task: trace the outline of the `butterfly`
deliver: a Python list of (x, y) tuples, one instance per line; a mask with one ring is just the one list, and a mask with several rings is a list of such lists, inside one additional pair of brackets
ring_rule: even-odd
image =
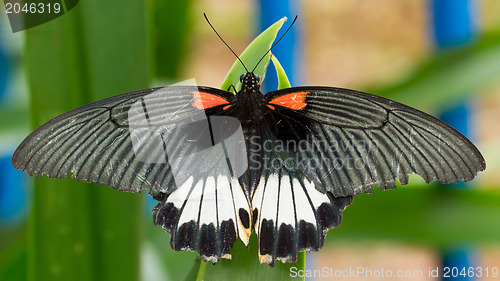
[(149, 89), (118, 95), (83, 106), (58, 116), (39, 127), (20, 144), (12, 158), (13, 166), (31, 175), (65, 178), (70, 174), (72, 179), (106, 185), (118, 190), (137, 193), (147, 190), (158, 202), (153, 211), (153, 221), (171, 234), (171, 246), (174, 250), (198, 252), (205, 261), (217, 262), (222, 258), (231, 259), (231, 248), (239, 237), (247, 245), (252, 232), (258, 235), (259, 262), (273, 265), (275, 261), (295, 262), (299, 251), (318, 251), (323, 246), (327, 231), (340, 225), (343, 210), (351, 204), (354, 195), (374, 192), (374, 184), (381, 190), (396, 188), (396, 182), (406, 185), (410, 174), (416, 173), (427, 182), (455, 183), (471, 181), (486, 166), (480, 151), (464, 136), (442, 121), (421, 111), (388, 99), (362, 92), (342, 88), (307, 86), (283, 89), (263, 94), (260, 90), (261, 78), (251, 70), (240, 76), (241, 88), (236, 95), (229, 91), (205, 86), (173, 86)]

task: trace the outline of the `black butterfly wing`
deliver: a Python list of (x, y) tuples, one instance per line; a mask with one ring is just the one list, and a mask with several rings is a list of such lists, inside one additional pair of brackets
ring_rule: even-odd
[(161, 137), (171, 139), (167, 145), (173, 146), (184, 140), (194, 139), (192, 148), (174, 147), (168, 149), (171, 156), (182, 151), (184, 155), (202, 144), (204, 133), (193, 135), (193, 131), (185, 125), (206, 120), (206, 114), (192, 105), (195, 99), (192, 91), (213, 92), (227, 96), (227, 92), (215, 89), (177, 86), (177, 87), (156, 88), (118, 95), (83, 106), (56, 117), (36, 129), (19, 145), (12, 158), (13, 167), (26, 171), (29, 175), (45, 175), (55, 178), (64, 178), (71, 174), (74, 179), (106, 185), (119, 190), (134, 192), (147, 190), (154, 194), (174, 187), (172, 175), (168, 174), (172, 168), (166, 160), (166, 149)]
[[(357, 195), (363, 192), (372, 193), (374, 184), (381, 189), (395, 188), (396, 180), (405, 185), (408, 181), (408, 175), (414, 173), (420, 175), (427, 183), (436, 180), (442, 183), (457, 183), (459, 179), (464, 182), (472, 180), (478, 172), (485, 169), (485, 161), (476, 147), (464, 136), (442, 121), (421, 111), (385, 98), (361, 92), (339, 88), (321, 87), (297, 87), (267, 93), (268, 106), (272, 107), (271, 114), (280, 120), (281, 132), (285, 133), (280, 139), (297, 141), (298, 167), (318, 189), (331, 192), (337, 197)], [(291, 98), (295, 99), (295, 103), (286, 101)]]
[[(226, 154), (237, 155), (245, 152), (243, 147), (237, 145), (243, 137), (238, 119), (215, 116), (231, 105), (232, 93), (206, 87), (172, 86), (140, 91), (119, 95), (78, 108), (54, 118), (35, 130), (19, 145), (12, 158), (13, 166), (32, 175), (40, 176), (44, 174), (53, 178), (64, 178), (71, 174), (72, 179), (106, 185), (122, 191), (139, 192), (146, 190), (160, 201), (153, 213), (155, 224), (163, 226), (171, 235), (171, 246), (177, 250), (199, 251), (206, 260), (216, 261), (221, 257), (228, 257), (230, 248), (238, 236), (247, 241), (249, 229), (241, 225), (240, 212), (250, 213), (248, 201), (238, 184), (233, 178), (227, 163), (229, 159), (233, 165), (239, 161)], [(227, 145), (222, 145), (224, 140), (229, 140)]]
[(454, 129), (440, 120), (418, 110), (384, 98), (351, 90), (323, 87), (297, 87), (266, 93), (267, 104), (265, 122), (261, 129), (263, 169), (261, 178), (252, 199), (255, 229), (259, 237), (259, 255), (261, 262), (273, 264), (275, 259), (290, 262), (296, 261), (297, 252), (318, 250), (322, 247), (327, 231), (339, 225), (343, 210), (351, 204), (353, 195), (373, 192), (375, 184), (382, 189), (395, 188), (396, 180), (407, 185), (409, 174), (416, 173), (427, 181), (438, 180), (443, 183), (455, 183), (459, 180), (468, 181), (485, 168), (485, 162), (477, 148), (466, 138)]

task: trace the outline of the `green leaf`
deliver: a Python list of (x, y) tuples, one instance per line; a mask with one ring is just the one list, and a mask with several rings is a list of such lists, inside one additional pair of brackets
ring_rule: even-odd
[[(11, 240), (7, 246), (4, 245), (0, 245), (0, 252), (2, 253), (0, 256), (0, 280), (17, 281), (23, 281), (27, 280), (26, 265), (27, 261), (26, 238), (26, 233), (24, 227), (20, 229), (14, 226), (13, 231), (9, 227), (0, 231), (0, 236), (2, 239)], [(11, 237), (14, 233), (15, 238)]]
[[(35, 127), (64, 112), (84, 104), (121, 93), (148, 87), (150, 78), (149, 53), (146, 22), (147, 10), (145, 1), (131, 1), (118, 5), (114, 0), (89, 0), (83, 1), (68, 13), (54, 20), (26, 31), (26, 68), (31, 98), (31, 110), (32, 123)], [(28, 279), (33, 280), (110, 280), (131, 281), (139, 279), (139, 266), (142, 226), (142, 213), (143, 196), (117, 191), (110, 188), (69, 180), (49, 179), (45, 176), (35, 179), (32, 210), (28, 237)]]
[[(171, 237), (170, 233), (166, 233), (164, 229), (151, 223), (146, 223), (146, 229), (148, 241), (152, 245), (154, 246), (155, 252), (157, 259), (162, 267), (168, 280), (191, 280), (196, 280), (196, 276), (198, 275), (198, 268), (193, 268), (194, 261), (199, 257), (199, 253), (190, 252), (186, 251), (182, 252), (176, 251), (172, 249), (169, 242)], [(187, 271), (191, 274), (189, 279), (186, 276)], [(151, 212), (147, 212), (147, 217), (151, 216)], [(158, 269), (160, 272), (162, 269)]]
[(7, 108), (2, 108), (0, 111), (0, 120), (11, 120), (14, 122), (1, 122), (0, 127), (0, 134), (8, 132), (23, 131), (24, 135), (27, 131), (29, 120), (27, 109), (23, 107), (15, 105), (16, 106), (11, 106)]
[(204, 280), (205, 274), (205, 269), (207, 265), (208, 264), (202, 261), (198, 258), (198, 259), (191, 270), (188, 274), (184, 279), (184, 281), (200, 281)]
[(190, 14), (194, 0), (174, 1), (161, 1), (157, 0), (153, 1), (152, 10), (154, 22), (151, 27), (155, 45), (155, 58), (153, 61), (155, 64), (155, 73), (158, 78), (166, 79), (170, 81), (174, 81), (178, 79), (184, 57), (189, 49), (188, 42), (188, 35), (192, 28), (192, 18)]
[[(252, 41), (239, 57), (248, 69), (249, 72), (256, 66), (258, 62), (270, 48), (276, 37), (277, 33), (282, 26), (286, 19), (287, 18), (282, 18), (264, 31), (256, 38)], [(238, 86), (240, 75), (247, 72), (240, 61), (236, 60), (230, 69), (225, 79), (222, 84), (221, 89), (229, 91), (230, 85)], [(269, 62), (269, 53), (260, 63), (255, 70), (254, 73), (258, 75), (263, 79), (265, 71)]]
[(283, 68), (276, 57), (273, 54), (271, 58), (273, 63), (273, 64), (275, 67), (277, 73), (278, 81), (278, 90), (288, 88), (292, 87), (285, 72)]

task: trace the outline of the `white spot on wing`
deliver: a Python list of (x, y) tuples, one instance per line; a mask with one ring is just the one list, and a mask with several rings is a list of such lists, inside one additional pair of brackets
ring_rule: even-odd
[(278, 223), (278, 227), (283, 223), (291, 225), (295, 228), (295, 217), (292, 194), (292, 187), (289, 176), (282, 176), (281, 181), (279, 195)]
[(316, 189), (313, 182), (311, 182), (306, 179), (304, 179), (304, 184), (306, 191), (308, 194), (313, 204), (316, 209), (319, 208), (320, 205), (325, 202), (328, 203), (330, 202), (328, 197), (326, 193), (322, 193)]
[(261, 210), (263, 201), (264, 189), (264, 181), (261, 181), (261, 182), (257, 187), (252, 200), (252, 206), (257, 209), (257, 213), (256, 224), (255, 228), (257, 233), (259, 233), (260, 226)]
[(219, 261), (219, 258), (216, 256), (210, 256), (202, 255), (203, 261), (206, 262), (210, 262), (214, 264)]
[(203, 181), (198, 181), (195, 186), (194, 186), (192, 191), (180, 216), (178, 226), (179, 226), (192, 220), (196, 222), (198, 221), (198, 217), (201, 197), (203, 189)]
[[(230, 183), (227, 177), (220, 175), (217, 178), (216, 189), (217, 187), (217, 202), (218, 214), (219, 222), (226, 221), (233, 218), (233, 222), (236, 223), (236, 217), (234, 212), (233, 203), (233, 199), (230, 187)], [(237, 230), (235, 227), (235, 233)]]
[[(278, 179), (278, 175), (274, 174), (269, 176), (266, 184), (264, 192), (263, 197), (260, 221), (264, 219), (271, 220), (276, 222), (277, 211), (278, 191), (278, 186), (279, 182)], [(259, 233), (260, 235), (260, 228)]]
[(176, 208), (181, 208), (189, 193), (193, 184), (193, 177), (189, 177), (185, 182), (169, 195), (167, 202), (172, 202)]
[(268, 254), (262, 255), (259, 254), (259, 262), (262, 263), (270, 264), (272, 261), (272, 256)]
[(295, 186), (294, 192), (295, 204), (296, 207), (297, 221), (305, 220), (304, 221), (312, 223), (314, 225), (316, 225), (316, 221), (314, 213), (311, 205), (307, 196), (302, 187), (297, 179), (293, 179), (293, 186)]
[(205, 182), (205, 186), (203, 194), (202, 204), (200, 214), (200, 227), (204, 224), (208, 225), (212, 222), (215, 227), (217, 227), (217, 215), (215, 191), (216, 186), (214, 177), (208, 177)]
[(243, 226), (239, 217), (239, 209), (242, 208), (247, 211), (249, 215), (251, 214), (249, 210), (249, 206), (242, 188), (241, 187), (237, 178), (232, 178), (231, 183), (231, 187), (234, 204), (235, 211), (238, 218), (238, 222), (239, 238), (243, 241), (245, 245), (248, 245), (249, 239), (251, 232), (251, 228), (246, 228)]

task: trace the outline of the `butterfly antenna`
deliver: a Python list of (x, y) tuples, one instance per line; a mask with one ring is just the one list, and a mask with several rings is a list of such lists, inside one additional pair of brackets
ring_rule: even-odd
[(289, 31), (296, 21), (298, 17), (298, 15), (296, 15), (293, 21), (287, 29), (283, 34), (270, 48), (262, 57), (258, 62), (252, 71), (252, 73), (253, 73), (260, 63), (267, 55), (273, 48), (273, 47), (277, 45), (280, 41), (287, 33)]
[(210, 22), (208, 18), (204, 12), (204, 16), (207, 22), (216, 34), (220, 39), (234, 55), (240, 62), (246, 71), (246, 72), (250, 72), (248, 70), (242, 61), (239, 57), (232, 49), (223, 39), (216, 30)]

